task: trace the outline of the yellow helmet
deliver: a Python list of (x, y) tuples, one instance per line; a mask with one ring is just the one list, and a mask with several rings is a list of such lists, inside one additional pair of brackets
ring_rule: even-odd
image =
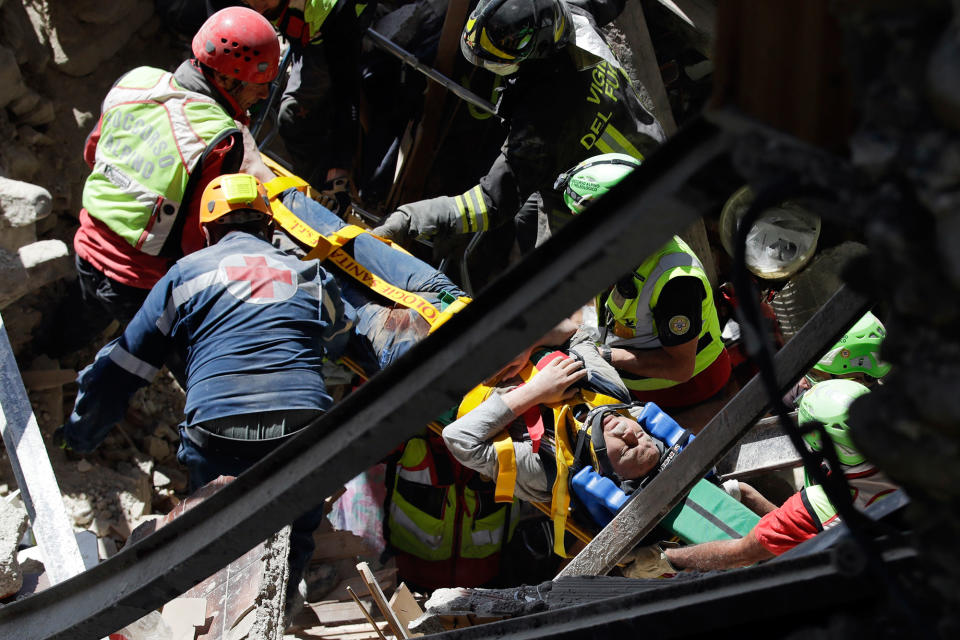
[(239, 173), (222, 175), (211, 180), (203, 192), (200, 216), (200, 224), (216, 223), (237, 224), (260, 220), (268, 223), (273, 216), (266, 189), (258, 179), (252, 175)]

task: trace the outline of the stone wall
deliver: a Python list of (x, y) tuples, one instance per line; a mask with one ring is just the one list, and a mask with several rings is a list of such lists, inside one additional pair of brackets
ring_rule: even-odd
[(33, 338), (53, 312), (67, 282), (73, 277), (72, 237), (77, 225), (83, 183), (89, 171), (81, 156), (85, 139), (98, 120), (100, 101), (121, 73), (141, 64), (173, 69), (188, 51), (186, 44), (168, 33), (154, 13), (152, 0), (118, 0), (114, 2), (37, 0), (0, 0), (0, 255), (0, 312), (18, 356), (31, 356)]

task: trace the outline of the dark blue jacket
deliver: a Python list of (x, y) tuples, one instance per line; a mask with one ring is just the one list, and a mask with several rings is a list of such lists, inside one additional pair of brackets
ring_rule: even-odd
[(157, 283), (121, 337), (102, 348), (94, 363), (80, 372), (76, 406), (65, 426), (65, 440), (75, 451), (92, 451), (123, 416), (130, 396), (139, 388), (150, 383), (171, 352), (177, 351), (186, 363), (186, 425), (193, 425), (217, 418), (266, 411), (293, 409), (328, 409), (332, 403), (321, 374), (323, 357), (337, 358), (343, 350), (354, 323), (354, 309), (342, 302), (337, 282), (315, 261), (302, 261), (249, 234), (233, 231), (214, 245), (183, 258)]

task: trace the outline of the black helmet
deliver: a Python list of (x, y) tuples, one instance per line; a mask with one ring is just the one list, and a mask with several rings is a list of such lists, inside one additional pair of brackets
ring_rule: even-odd
[(480, 0), (466, 22), (461, 39), (461, 51), (468, 61), (500, 75), (508, 75), (517, 71), (519, 63), (526, 59), (546, 57), (567, 43), (572, 29), (570, 14), (564, 0)]

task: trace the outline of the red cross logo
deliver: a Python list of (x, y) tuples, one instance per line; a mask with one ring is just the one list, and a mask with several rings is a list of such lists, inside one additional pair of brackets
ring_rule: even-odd
[(235, 263), (241, 258), (244, 266), (233, 266), (223, 265), (228, 280), (232, 283), (247, 283), (249, 287), (249, 296), (243, 296), (251, 302), (267, 302), (289, 298), (295, 290), (292, 271), (288, 268), (275, 268), (268, 265), (266, 256), (231, 256), (229, 261)]

